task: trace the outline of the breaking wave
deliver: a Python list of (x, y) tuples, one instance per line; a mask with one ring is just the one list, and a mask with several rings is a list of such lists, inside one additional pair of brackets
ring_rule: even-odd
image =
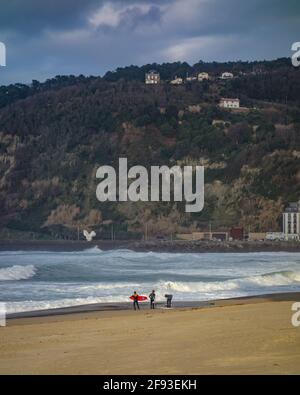
[(129, 302), (129, 297), (135, 289), (141, 295), (149, 295), (152, 289), (156, 290), (157, 302), (165, 302), (165, 294), (172, 294), (174, 302), (201, 301), (276, 293), (300, 291), (300, 253), (294, 253), (181, 253), (135, 252), (127, 249), (111, 250), (102, 250), (95, 246), (89, 244), (84, 251), (6, 251), (0, 252), (0, 302), (5, 302), (9, 312), (40, 310), (98, 303), (114, 303)]
[(0, 269), (0, 281), (12, 281), (25, 280), (30, 278), (34, 276), (36, 272), (35, 266), (31, 265), (23, 266), (17, 265), (13, 265), (15, 266)]
[(186, 293), (206, 293), (222, 291), (242, 290), (252, 288), (279, 286), (283, 286), (296, 283), (300, 283), (300, 272), (286, 271), (277, 272), (254, 276), (231, 280), (214, 282), (176, 282), (168, 281), (159, 283), (159, 287), (166, 290), (175, 292)]
[[(111, 297), (89, 297), (87, 298), (80, 298), (66, 299), (47, 301), (32, 301), (14, 302), (6, 303), (7, 314), (22, 312), (46, 310), (62, 308), (93, 304), (102, 303), (107, 303), (111, 302)], [(113, 298), (114, 303), (123, 302), (125, 300), (122, 297), (118, 298)]]

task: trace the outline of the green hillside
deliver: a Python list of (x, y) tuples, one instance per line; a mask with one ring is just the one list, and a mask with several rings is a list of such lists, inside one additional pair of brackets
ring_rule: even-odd
[[(97, 230), (98, 237), (110, 237), (113, 225), (118, 238), (141, 237), (146, 225), (150, 236), (163, 236), (178, 232), (207, 228), (210, 222), (215, 229), (225, 229), (234, 225), (241, 225), (254, 231), (279, 230), (282, 209), (288, 201), (298, 200), (300, 196), (300, 70), (292, 67), (289, 59), (280, 59), (272, 62), (200, 63), (193, 66), (183, 63), (124, 68), (108, 73), (104, 77), (60, 76), (42, 83), (34, 81), (31, 86), (19, 84), (0, 87), (0, 237), (45, 238), (77, 238), (77, 228), (86, 227)], [(127, 157), (129, 166), (142, 165), (148, 168), (152, 165), (205, 164), (205, 208), (201, 213), (185, 214), (183, 203), (99, 203), (95, 194), (97, 181), (94, 174), (99, 165), (109, 164), (117, 167), (119, 157)], [(167, 82), (175, 76), (193, 75), (200, 71), (208, 71), (213, 78), (207, 82), (192, 82), (179, 86), (172, 86)], [(221, 97), (239, 97), (244, 110), (234, 111), (221, 109), (218, 104)], [(152, 67), (161, 73), (162, 83), (157, 86), (147, 86), (143, 83), (144, 73)], [(236, 78), (223, 82), (217, 78), (222, 71), (232, 71)]]

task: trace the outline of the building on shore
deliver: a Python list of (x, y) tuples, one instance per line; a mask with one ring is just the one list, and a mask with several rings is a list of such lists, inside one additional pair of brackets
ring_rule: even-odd
[(217, 241), (228, 241), (229, 237), (229, 236), (228, 232), (216, 231), (211, 232), (207, 231), (208, 232), (195, 232), (183, 234), (178, 234), (177, 233), (176, 238), (180, 240), (191, 241), (208, 241), (212, 240)]
[(285, 236), (283, 232), (267, 232), (266, 235), (266, 240), (269, 241), (283, 241), (285, 240)]
[(283, 233), (286, 240), (300, 240), (300, 201), (296, 202), (289, 203), (289, 204), (285, 209), (283, 213)]
[(203, 82), (201, 81), (209, 80), (209, 74), (206, 72), (202, 72), (198, 74), (198, 81)]
[(242, 227), (234, 227), (230, 229), (230, 238), (233, 240), (244, 240), (245, 238), (244, 228)]
[(194, 232), (192, 233), (184, 233), (176, 234), (176, 238), (179, 240), (186, 241), (190, 241), (209, 240), (210, 238), (210, 234), (207, 232)]
[(216, 231), (210, 233), (211, 235), (211, 240), (218, 241), (227, 241), (229, 240), (229, 236), (228, 232)]
[(151, 70), (145, 74), (145, 84), (151, 84), (151, 85), (155, 84), (159, 84), (160, 82), (160, 75), (157, 71), (153, 70)]
[(249, 232), (248, 236), (248, 240), (251, 241), (264, 241), (266, 238), (266, 232)]
[(219, 105), (222, 108), (226, 108), (230, 109), (235, 108), (233, 109), (240, 108), (240, 100), (237, 98), (221, 98)]

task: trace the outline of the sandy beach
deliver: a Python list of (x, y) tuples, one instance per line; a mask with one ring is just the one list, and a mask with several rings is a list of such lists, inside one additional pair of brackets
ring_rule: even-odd
[(50, 316), (9, 319), (8, 326), (0, 329), (0, 374), (7, 374), (300, 374), (300, 329), (291, 325), (292, 303), (300, 300), (300, 293), (285, 295), (279, 295), (218, 301), (205, 307), (148, 310), (148, 305), (144, 305), (142, 310), (137, 312), (125, 310), (81, 312), (58, 315), (52, 312)]

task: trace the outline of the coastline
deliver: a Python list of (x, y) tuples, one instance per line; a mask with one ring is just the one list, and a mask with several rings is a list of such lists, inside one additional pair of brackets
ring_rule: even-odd
[[(109, 375), (150, 374), (154, 375), (199, 374), (300, 374), (300, 330), (292, 325), (292, 304), (300, 301), (300, 292), (268, 294), (234, 298), (184, 302), (174, 301), (172, 310), (165, 308), (164, 303), (158, 303), (155, 310), (149, 310), (149, 303), (141, 304), (141, 311), (133, 311), (131, 303), (102, 303), (11, 314), (7, 318), (7, 327), (0, 327), (0, 374), (82, 374)], [(97, 247), (102, 250), (127, 249), (138, 251), (179, 252), (225, 252), (214, 247), (226, 248), (224, 244), (214, 242), (212, 248), (207, 250), (207, 243), (147, 242), (134, 243), (120, 242), (39, 242), (29, 243), (25, 241), (16, 243), (1, 243), (0, 251), (83, 251), (89, 248)], [(231, 243), (229, 252), (254, 252), (239, 247), (241, 243)], [(274, 252), (274, 244), (282, 251), (281, 243), (270, 243)]]
[(102, 250), (127, 249), (138, 252), (194, 253), (226, 253), (277, 252), (300, 252), (300, 242), (287, 242), (265, 241), (261, 242), (243, 241), (222, 242), (214, 241), (198, 241), (160, 240), (138, 241), (100, 240), (89, 242), (84, 241), (48, 240), (0, 240), (0, 251), (57, 251), (62, 252), (83, 251), (89, 248), (97, 247)]
[[(170, 309), (166, 308), (164, 302), (160, 302), (156, 303), (157, 309), (164, 309), (168, 310), (181, 309), (197, 309), (213, 307), (223, 307), (228, 305), (260, 303), (266, 301), (281, 302), (286, 301), (300, 300), (300, 292), (290, 292), (286, 293), (278, 293), (257, 295), (224, 299), (220, 299), (200, 301), (176, 301), (172, 303), (172, 308)], [(99, 303), (82, 305), (59, 308), (12, 313), (7, 315), (7, 320), (21, 319), (26, 318), (34, 318), (47, 317), (99, 312), (107, 312), (128, 311), (132, 310), (132, 303), (123, 302), (125, 303)], [(149, 311), (149, 302), (140, 303), (141, 310)]]
[(300, 300), (300, 293), (268, 295), (257, 297), (215, 301), (213, 305), (198, 307), (184, 307), (168, 310), (164, 309), (133, 311), (95, 311), (27, 318), (9, 319), (6, 327), (0, 329), (0, 374), (134, 374), (186, 374), (300, 374), (300, 329), (291, 325), (292, 303)]

